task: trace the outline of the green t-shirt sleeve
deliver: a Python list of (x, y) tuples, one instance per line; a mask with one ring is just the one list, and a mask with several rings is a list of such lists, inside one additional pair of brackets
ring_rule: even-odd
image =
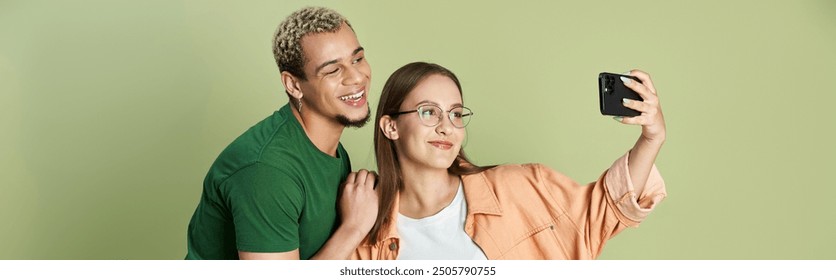
[(286, 252), (299, 248), (299, 220), (304, 204), (302, 185), (300, 181), (273, 167), (262, 164), (254, 164), (235, 173), (225, 183), (225, 187), (228, 191), (228, 204), (231, 211), (235, 229), (237, 250), (247, 252)]

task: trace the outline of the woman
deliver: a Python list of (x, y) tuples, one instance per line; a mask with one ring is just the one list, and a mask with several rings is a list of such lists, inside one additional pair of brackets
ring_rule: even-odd
[(380, 128), (375, 132), (374, 140), (379, 176), (380, 204), (377, 220), (367, 239), (353, 254), (354, 259), (596, 259), (606, 241), (626, 227), (637, 226), (666, 195), (664, 184), (653, 164), (665, 138), (665, 124), (654, 88), (648, 75), (635, 69), (630, 74), (639, 78), (643, 83), (624, 81), (626, 85), (640, 94), (645, 101), (625, 101), (626, 106), (641, 112), (641, 116), (616, 119), (626, 124), (640, 124), (643, 133), (632, 149), (618, 160), (595, 182), (585, 185), (578, 184), (567, 177), (542, 165), (533, 164), (480, 167), (470, 163), (461, 148), (471, 111), (463, 106), (460, 82), (452, 72), (436, 64), (417, 62), (402, 67), (392, 74), (384, 86), (375, 121)]

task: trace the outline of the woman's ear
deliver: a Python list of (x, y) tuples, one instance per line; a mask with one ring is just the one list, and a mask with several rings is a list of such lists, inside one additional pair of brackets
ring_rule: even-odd
[(392, 140), (396, 140), (399, 138), (396, 124), (395, 120), (388, 116), (383, 116), (380, 121), (379, 128), (388, 139)]
[(300, 86), (299, 79), (293, 75), (286, 71), (281, 71), (281, 80), (284, 87), (289, 95), (296, 99), (300, 99), (304, 96)]

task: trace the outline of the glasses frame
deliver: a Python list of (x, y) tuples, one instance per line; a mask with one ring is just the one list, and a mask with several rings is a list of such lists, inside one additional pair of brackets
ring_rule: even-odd
[[(453, 126), (457, 128), (464, 128), (470, 123), (469, 117), (473, 116), (474, 112), (470, 109), (466, 107), (462, 106), (453, 108), (445, 112), (440, 106), (429, 104), (424, 105), (419, 105), (415, 110), (403, 111), (387, 114), (391, 117), (396, 117), (400, 115), (412, 113), (419, 113), (419, 118), (422, 124), (428, 127), (434, 127), (438, 125), (442, 122), (442, 117), (440, 114), (436, 119), (436, 123), (431, 125), (426, 123), (422, 117), (420, 113), (424, 107), (435, 107), (440, 111), (446, 113), (447, 117), (450, 121)], [(464, 109), (470, 112), (466, 114), (462, 114), (463, 117), (468, 117), (468, 121), (464, 123), (461, 127), (457, 126), (453, 120), (453, 110), (458, 109)]]

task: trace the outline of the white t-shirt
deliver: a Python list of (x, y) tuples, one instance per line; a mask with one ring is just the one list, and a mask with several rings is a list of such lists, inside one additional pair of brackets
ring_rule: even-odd
[(456, 195), (450, 204), (435, 215), (419, 219), (414, 219), (398, 214), (397, 228), (400, 235), (400, 248), (398, 259), (407, 260), (487, 260), (486, 256), (464, 231), (464, 224), (467, 213), (467, 207), (461, 182), (460, 183)]

